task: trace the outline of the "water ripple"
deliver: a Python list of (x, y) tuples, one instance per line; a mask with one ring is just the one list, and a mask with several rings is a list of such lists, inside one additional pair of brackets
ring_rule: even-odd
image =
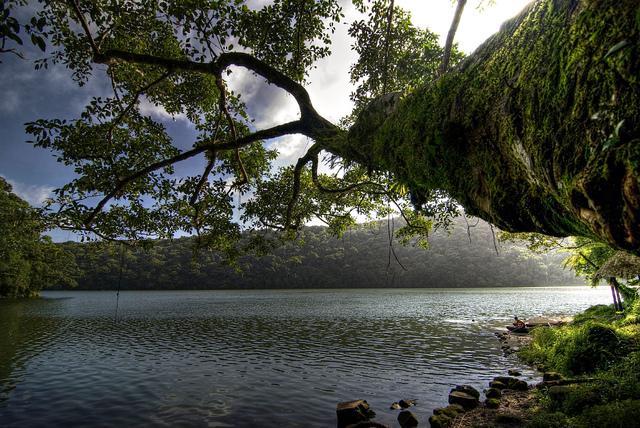
[(443, 405), (449, 388), (462, 380), (481, 388), (492, 377), (517, 363), (503, 356), (491, 330), (505, 323), (515, 313), (525, 317), (545, 313), (573, 313), (598, 302), (608, 302), (606, 292), (556, 288), (517, 290), (386, 290), (187, 292), (123, 292), (121, 296), (118, 322), (114, 322), (115, 296), (111, 293), (89, 292), (49, 292), (46, 299), (28, 302), (0, 302), (0, 420), (5, 427), (112, 426), (199, 426), (222, 427), (251, 426), (272, 427), (327, 426), (335, 424), (335, 403), (354, 398), (367, 399), (378, 412), (378, 421), (394, 425), (397, 414), (388, 409), (390, 402), (402, 398), (419, 398), (415, 413), (424, 421), (435, 406)]

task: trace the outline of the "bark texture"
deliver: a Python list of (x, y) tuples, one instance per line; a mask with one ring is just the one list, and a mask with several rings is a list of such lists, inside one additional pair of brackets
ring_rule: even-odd
[(464, 206), (467, 212), (480, 217), (508, 231), (532, 231), (558, 236), (578, 235), (595, 237), (636, 254), (640, 253), (640, 197), (639, 184), (640, 160), (640, 2), (636, 0), (539, 0), (528, 6), (519, 16), (504, 24), (499, 33), (490, 38), (460, 66), (431, 85), (417, 90), (400, 100), (397, 96), (384, 97), (382, 108), (365, 112), (334, 151), (377, 169), (391, 170), (417, 194), (424, 194), (432, 189), (444, 189)]

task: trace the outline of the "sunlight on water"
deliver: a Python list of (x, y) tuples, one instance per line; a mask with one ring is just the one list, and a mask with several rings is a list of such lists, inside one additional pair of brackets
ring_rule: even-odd
[[(336, 402), (361, 398), (370, 402), (379, 422), (394, 424), (398, 413), (389, 409), (389, 404), (402, 398), (418, 398), (418, 406), (411, 410), (425, 423), (433, 408), (446, 404), (446, 392), (457, 383), (468, 383), (482, 389), (492, 377), (518, 365), (514, 357), (504, 357), (492, 332), (509, 322), (514, 313), (524, 318), (542, 314), (574, 314), (594, 304), (609, 303), (610, 296), (605, 288), (594, 290), (584, 288), (355, 290), (136, 292), (121, 292), (117, 323), (114, 319), (116, 301), (114, 292), (46, 292), (43, 300), (0, 303), (0, 419), (2, 426), (204, 426), (224, 427), (247, 426), (275, 427), (334, 426)], [(532, 379), (536, 375), (529, 370), (524, 372)]]

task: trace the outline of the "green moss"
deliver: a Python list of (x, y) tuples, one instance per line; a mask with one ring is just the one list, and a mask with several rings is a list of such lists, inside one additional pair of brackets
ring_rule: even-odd
[[(363, 152), (371, 153), (372, 162), (392, 172), (416, 194), (428, 195), (432, 189), (443, 189), (460, 202), (467, 211), (510, 231), (534, 231), (554, 235), (579, 235), (597, 237), (623, 247), (631, 246), (625, 240), (631, 233), (640, 244), (640, 234), (624, 224), (623, 218), (633, 206), (617, 192), (601, 192), (602, 187), (620, 188), (620, 177), (610, 171), (620, 171), (624, 161), (640, 150), (629, 138), (621, 140), (615, 151), (603, 157), (607, 137), (618, 122), (625, 118), (629, 135), (637, 135), (640, 119), (640, 92), (638, 86), (640, 63), (637, 43), (605, 60), (607, 51), (622, 40), (639, 38), (636, 22), (637, 1), (632, 0), (597, 0), (574, 2), (543, 1), (532, 3), (522, 15), (504, 25), (501, 32), (487, 41), (455, 71), (405, 97), (392, 115), (371, 134), (351, 143)], [(607, 119), (592, 120), (597, 112)]]

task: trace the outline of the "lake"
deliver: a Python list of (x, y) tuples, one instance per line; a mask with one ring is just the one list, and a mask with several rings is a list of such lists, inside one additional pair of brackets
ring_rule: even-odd
[[(411, 409), (425, 426), (433, 408), (445, 405), (449, 388), (464, 382), (482, 390), (491, 378), (513, 367), (523, 368), (514, 356), (504, 357), (493, 331), (510, 322), (514, 314), (525, 318), (541, 314), (573, 314), (595, 304), (611, 302), (608, 288), (557, 287), (505, 289), (394, 289), (120, 292), (116, 317), (116, 292), (43, 292), (43, 299), (13, 302), (0, 301), (0, 425), (13, 427), (124, 426), (294, 427), (335, 427), (335, 405), (342, 400), (366, 399), (377, 413), (377, 421), (397, 427), (397, 411), (388, 409), (391, 403), (403, 398), (418, 399), (418, 405)], [(535, 373), (525, 368), (526, 380), (538, 380)]]

